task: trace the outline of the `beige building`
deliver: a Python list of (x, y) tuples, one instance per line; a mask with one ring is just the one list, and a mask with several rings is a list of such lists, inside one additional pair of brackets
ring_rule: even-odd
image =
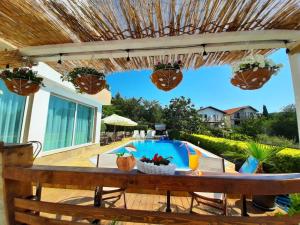
[(241, 107), (233, 108), (225, 110), (223, 111), (226, 113), (225, 117), (225, 121), (226, 127), (232, 127), (240, 124), (242, 121), (247, 119), (256, 117), (258, 113), (258, 110), (250, 106), (243, 106)]

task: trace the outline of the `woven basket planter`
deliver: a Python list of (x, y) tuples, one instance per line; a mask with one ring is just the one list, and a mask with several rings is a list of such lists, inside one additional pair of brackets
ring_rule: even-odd
[(15, 78), (15, 79), (8, 80), (10, 79), (4, 79), (6, 86), (10, 91), (22, 96), (28, 96), (35, 93), (40, 89), (40, 85), (30, 80), (24, 79)]
[(176, 87), (182, 80), (183, 76), (182, 72), (180, 70), (170, 69), (161, 69), (153, 72), (151, 76), (151, 80), (156, 86), (158, 88), (165, 91), (169, 91)]
[(103, 78), (96, 75), (86, 74), (78, 76), (75, 80), (74, 79), (75, 84), (79, 87), (80, 91), (88, 94), (93, 95), (98, 93), (103, 90), (106, 86), (106, 82)]
[(232, 78), (231, 83), (235, 86), (239, 87), (240, 89), (247, 90), (253, 90), (261, 88), (271, 77), (275, 72), (273, 69), (261, 68), (259, 68), (255, 71), (251, 70), (247, 70), (242, 72), (236, 72)]
[(169, 165), (159, 165), (159, 166), (152, 163), (143, 162), (139, 160), (137, 160), (137, 169), (142, 172), (148, 174), (163, 174), (172, 175), (175, 173), (176, 165), (170, 163)]

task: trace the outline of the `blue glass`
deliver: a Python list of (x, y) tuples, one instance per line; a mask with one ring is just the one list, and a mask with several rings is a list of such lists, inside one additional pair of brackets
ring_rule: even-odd
[(2, 80), (0, 80), (0, 141), (8, 143), (19, 143), (20, 141), (22, 126), (24, 112), (26, 100), (26, 97), (20, 96), (9, 91)]
[[(181, 141), (158, 140), (146, 140), (144, 141), (134, 141), (131, 143), (137, 150), (136, 152), (132, 152), (134, 156), (139, 159), (145, 156), (148, 158), (153, 158), (153, 156), (157, 153), (163, 157), (167, 157), (172, 156), (173, 158), (171, 161), (171, 163), (175, 164), (177, 168), (185, 169), (189, 169), (189, 161), (188, 152), (185, 145), (183, 145)], [(123, 147), (122, 147), (113, 151), (112, 153), (118, 153), (129, 152)], [(189, 149), (192, 150), (191, 146), (188, 145)], [(206, 157), (204, 153), (203, 155), (205, 157)]]
[(94, 125), (94, 110), (93, 108), (78, 104), (77, 109), (76, 123), (75, 136), (75, 143), (76, 145), (81, 144), (92, 142), (92, 137)]
[(250, 174), (255, 173), (258, 167), (259, 163), (259, 161), (255, 158), (251, 156), (244, 162), (244, 163), (240, 169), (239, 172), (242, 173)]
[(47, 124), (45, 136), (44, 147), (44, 151), (46, 151), (72, 146), (73, 140), (73, 134), (75, 118), (76, 104), (72, 102), (55, 96), (51, 96), (49, 102), (49, 107), (48, 111)]

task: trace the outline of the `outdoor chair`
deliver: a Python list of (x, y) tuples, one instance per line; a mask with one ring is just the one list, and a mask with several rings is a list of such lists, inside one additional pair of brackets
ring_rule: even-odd
[[(191, 201), (190, 212), (191, 213), (193, 212), (194, 202), (195, 200), (197, 203), (197, 205), (202, 204), (213, 208), (218, 210), (222, 212), (223, 216), (227, 214), (227, 201), (226, 194), (224, 193), (218, 193), (198, 192), (194, 192), (190, 193), (192, 197)], [(225, 163), (224, 159), (220, 158), (202, 157), (200, 157), (199, 162), (199, 170), (202, 172), (209, 172), (224, 173), (225, 171)]]
[(148, 130), (146, 135), (146, 139), (154, 139), (155, 133), (156, 132), (152, 130)]
[(140, 132), (140, 137), (141, 139), (145, 139), (146, 135), (145, 136), (145, 132), (146, 131), (142, 130)]
[(100, 138), (100, 145), (103, 145), (101, 146), (109, 144), (109, 137), (105, 134), (103, 135), (101, 135)]
[(132, 138), (137, 139), (141, 138), (140, 137), (139, 131), (138, 130), (134, 130)]
[[(124, 208), (127, 208), (125, 192), (125, 188), (113, 187), (96, 187), (95, 192), (94, 202), (94, 206), (99, 207), (103, 205), (108, 204), (110, 208), (111, 207), (115, 206), (115, 204), (123, 195), (124, 204)], [(97, 156), (97, 160), (96, 167), (99, 168), (117, 168), (116, 162), (116, 158), (117, 158), (116, 154), (98, 154)]]

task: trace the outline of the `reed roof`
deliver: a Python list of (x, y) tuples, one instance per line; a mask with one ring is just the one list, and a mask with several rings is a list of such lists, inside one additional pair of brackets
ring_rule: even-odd
[[(6, 0), (0, 2), (0, 38), (19, 48), (29, 46), (78, 42), (103, 41), (111, 40), (138, 39), (149, 37), (175, 36), (189, 34), (213, 33), (231, 31), (260, 30), (282, 29), (293, 30), (300, 30), (300, 0), (79, 0)], [(132, 69), (152, 68), (156, 61), (167, 62), (181, 59), (185, 67), (198, 68), (203, 65), (222, 64), (231, 63), (249, 53), (245, 51), (235, 51), (231, 52), (218, 52), (210, 53), (205, 63), (200, 54), (165, 55), (159, 56), (136, 57), (132, 58), (130, 63), (127, 63), (126, 58), (116, 58), (64, 61), (63, 66), (68, 70), (74, 67), (92, 64), (96, 68), (109, 71)], [(259, 50), (261, 54), (266, 54), (273, 50)], [(57, 64), (53, 62), (48, 64), (56, 69)]]

